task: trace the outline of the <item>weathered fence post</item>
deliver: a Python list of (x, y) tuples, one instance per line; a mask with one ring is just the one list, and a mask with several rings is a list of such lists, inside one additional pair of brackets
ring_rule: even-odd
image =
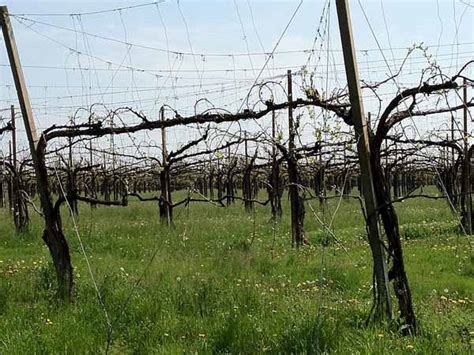
[(289, 104), (288, 109), (289, 134), (288, 153), (287, 163), (288, 165), (289, 192), (290, 198), (292, 237), (292, 245), (298, 248), (302, 245), (304, 240), (303, 229), (305, 211), (304, 210), (304, 202), (299, 193), (299, 176), (297, 159), (295, 149), (295, 144), (296, 128), (294, 124), (292, 102), (293, 102), (292, 87), (292, 74), (290, 69), (287, 73), (288, 99)]
[(467, 234), (472, 234), (472, 208), (471, 185), (471, 157), (469, 156), (468, 125), (468, 116), (467, 81), (464, 77), (463, 84), (463, 102), (464, 106), (463, 111), (463, 161), (461, 181), (461, 189), (462, 223)]
[(11, 148), (12, 154), (12, 189), (13, 211), (13, 217), (16, 230), (17, 233), (25, 232), (28, 226), (29, 219), (28, 210), (24, 196), (23, 197), (21, 175), (18, 168), (17, 155), (16, 130), (16, 118), (15, 109), (13, 105), (11, 107), (12, 137), (12, 143)]
[(380, 319), (391, 319), (392, 315), (392, 307), (390, 295), (387, 265), (385, 259), (384, 246), (379, 234), (378, 223), (377, 205), (370, 161), (370, 145), (367, 124), (364, 114), (356, 59), (351, 26), (351, 22), (349, 16), (349, 6), (347, 0), (336, 0), (337, 10), (346, 74), (348, 83), (352, 115), (357, 139), (357, 144), (360, 168), (361, 168), (361, 182), (366, 211), (368, 235), (369, 243), (371, 248), (374, 265), (374, 274), (376, 282), (375, 316)]
[(43, 140), (39, 140), (37, 134), (31, 106), (14, 38), (7, 7), (2, 5), (0, 8), (0, 24), (2, 28), (3, 36), (12, 72), (29, 144), (36, 175), (37, 188), (40, 198), (45, 221), (45, 228), (43, 234), (43, 239), (47, 245), (51, 254), (56, 271), (58, 283), (58, 296), (64, 300), (68, 300), (72, 295), (74, 282), (73, 281), (73, 270), (68, 245), (61, 228), (58, 212), (54, 209), (49, 189), (47, 168), (46, 170), (44, 150), (47, 143)]
[(277, 159), (276, 134), (276, 116), (275, 111), (272, 111), (272, 162), (269, 183), (269, 197), (271, 205), (272, 217), (273, 219), (280, 218), (282, 215), (281, 198), (282, 192), (280, 174), (280, 170), (279, 163)]
[[(160, 172), (160, 176), (161, 194), (159, 204), (160, 216), (161, 222), (166, 222), (169, 227), (172, 223), (172, 201), (171, 196), (170, 181), (168, 161), (167, 145), (166, 140), (166, 130), (164, 126), (161, 127), (162, 149), (162, 168)], [(165, 120), (164, 107), (162, 106), (160, 110), (160, 118), (163, 123)]]
[(253, 209), (253, 201), (252, 203), (253, 195), (252, 182), (251, 178), (254, 159), (252, 159), (249, 165), (248, 152), (247, 132), (245, 132), (244, 148), (245, 154), (245, 164), (242, 182), (242, 192), (244, 200), (244, 204), (246, 212), (250, 213)]

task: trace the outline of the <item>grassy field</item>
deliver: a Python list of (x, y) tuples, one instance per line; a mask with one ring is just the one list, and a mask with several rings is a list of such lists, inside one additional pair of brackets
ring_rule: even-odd
[[(408, 200), (397, 205), (402, 232), (406, 263), (420, 329), (418, 337), (399, 337), (396, 324), (365, 327), (365, 321), (371, 305), (371, 259), (358, 202), (344, 199), (334, 221), (333, 230), (340, 243), (328, 238), (315, 216), (329, 223), (337, 204), (334, 198), (323, 214), (316, 201), (307, 206), (305, 232), (312, 244), (297, 251), (290, 246), (288, 211), (286, 200), (283, 220), (275, 226), (269, 221), (269, 207), (257, 207), (254, 215), (247, 215), (239, 201), (231, 208), (221, 208), (208, 204), (196, 204), (176, 209), (174, 230), (159, 224), (156, 204), (134, 202), (128, 207), (91, 208), (80, 204), (78, 229), (113, 328), (109, 353), (162, 354), (185, 353), (340, 353), (405, 354), (410, 352), (428, 354), (471, 354), (474, 350), (474, 258), (464, 236), (456, 233), (456, 220), (443, 200)], [(69, 214), (63, 209), (64, 222), (77, 277), (75, 301), (68, 305), (58, 304), (54, 298), (55, 277), (47, 250), (40, 238), (41, 220), (34, 215), (31, 230), (25, 235), (15, 236), (10, 216), (4, 208), (0, 213), (0, 354), (91, 353), (105, 352), (107, 342), (107, 330), (104, 311), (99, 302)]]

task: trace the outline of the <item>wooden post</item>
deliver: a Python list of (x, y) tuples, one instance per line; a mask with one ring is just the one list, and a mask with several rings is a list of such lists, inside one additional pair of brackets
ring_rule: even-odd
[(21, 192), (23, 184), (18, 167), (17, 160), (17, 149), (16, 126), (16, 118), (15, 107), (11, 104), (11, 115), (12, 135), (12, 139), (10, 147), (11, 151), (11, 164), (13, 169), (11, 183), (11, 195), (13, 215), (16, 233), (22, 233), (26, 231), (28, 226), (29, 221), (28, 208), (24, 197)]
[(287, 70), (287, 84), (288, 86), (287, 91), (289, 104), (288, 109), (289, 138), (288, 145), (288, 158), (287, 156), (288, 171), (289, 189), (291, 213), (292, 241), (292, 246), (299, 248), (304, 242), (303, 230), (304, 214), (304, 203), (299, 194), (299, 178), (296, 154), (295, 151), (295, 141), (296, 131), (293, 118), (293, 109), (291, 103), (293, 102), (292, 85), (292, 75), (291, 70)]
[[(9, 173), (8, 178), (7, 177), (6, 182), (8, 201), (8, 209), (9, 213), (12, 213), (14, 209), (14, 203), (13, 182), (14, 178), (13, 177), (13, 173)], [(12, 164), (12, 143), (10, 139), (8, 145), (9, 147), (8, 163)], [(3, 180), (5, 183), (5, 176), (3, 176)], [(5, 175), (4, 172), (3, 170), (3, 175)]]
[(463, 101), (464, 105), (463, 114), (463, 139), (464, 147), (463, 145), (464, 155), (464, 166), (463, 193), (465, 213), (465, 229), (467, 234), (472, 234), (472, 208), (471, 185), (470, 177), (471, 173), (471, 160), (469, 156), (468, 158), (469, 152), (468, 129), (468, 109), (467, 102), (468, 104), (467, 93), (467, 82), (464, 77), (463, 84)]
[(10, 182), (9, 195), (10, 209), (13, 213), (16, 230), (19, 233), (18, 223), (17, 225), (19, 211), (17, 206), (19, 195), (18, 197), (19, 189), (15, 188), (18, 187), (17, 183), (19, 178), (18, 173), (17, 167), (16, 146), (16, 125), (15, 110), (14, 105), (11, 105), (10, 111), (11, 113), (12, 139), (9, 143), (10, 155), (10, 164), (12, 164), (13, 170), (11, 175)]
[(289, 137), (288, 147), (289, 151), (290, 154), (294, 152), (295, 146), (295, 131), (293, 117), (293, 109), (291, 105), (292, 100), (293, 102), (292, 85), (292, 74), (291, 70), (287, 70), (287, 92), (289, 105), (288, 112)]
[[(67, 194), (73, 196), (77, 193), (76, 178), (73, 163), (73, 139), (70, 137), (68, 137), (68, 160), (67, 175), (68, 179), (67, 184)], [(78, 213), (78, 209), (77, 200), (73, 199), (75, 200), (70, 201), (71, 213), (77, 215)], [(70, 126), (74, 125), (74, 121), (73, 117), (70, 117)]]
[[(169, 173), (168, 158), (166, 136), (166, 130), (163, 125), (161, 128), (162, 152), (162, 169), (160, 175), (161, 192), (160, 205), (160, 216), (162, 221), (166, 221), (167, 225), (171, 226), (172, 222), (171, 207), (172, 200), (171, 199), (170, 180)], [(160, 119), (163, 123), (165, 120), (164, 106), (162, 106), (160, 110)]]
[[(93, 147), (92, 138), (89, 143), (90, 159), (90, 165), (93, 166)], [(89, 115), (88, 122), (89, 125), (92, 125), (92, 115), (93, 114)]]
[[(3, 165), (3, 167), (0, 180), (0, 206), (1, 208), (5, 207), (5, 195), (6, 191), (5, 176), (5, 168)], [(2, 163), (4, 166), (4, 161)]]
[(35, 168), (37, 188), (39, 194), (45, 221), (45, 229), (43, 234), (43, 238), (49, 249), (56, 270), (58, 282), (58, 296), (64, 300), (71, 299), (73, 288), (73, 272), (68, 245), (61, 228), (59, 218), (54, 209), (49, 188), (48, 179), (48, 175), (45, 162), (45, 156), (46, 142), (39, 141), (28, 93), (24, 78), (9, 16), (7, 6), (0, 6), (0, 25), (2, 28), (3, 36), (16, 89), (33, 162)]
[(231, 148), (229, 145), (228, 150), (228, 155), (227, 159), (228, 163), (228, 166), (226, 174), (226, 190), (227, 202), (226, 202), (228, 206), (235, 202), (234, 195), (234, 186), (233, 171), (237, 162), (236, 158), (232, 159), (231, 154)]
[(247, 134), (246, 130), (244, 133), (244, 146), (245, 162), (245, 166), (243, 170), (242, 187), (242, 193), (244, 200), (244, 204), (246, 212), (250, 213), (253, 209), (253, 205), (252, 201), (251, 201), (253, 197), (251, 181), (251, 174), (252, 168), (249, 164)]
[(376, 288), (377, 296), (375, 302), (375, 314), (378, 319), (390, 319), (392, 316), (392, 306), (390, 296), (388, 273), (383, 242), (380, 237), (378, 227), (377, 205), (372, 174), (372, 170), (370, 160), (370, 144), (367, 123), (365, 119), (359, 82), (358, 70), (352, 32), (348, 1), (346, 0), (336, 0), (337, 12), (344, 59), (349, 90), (350, 100), (357, 141), (358, 154), (361, 171), (361, 180), (367, 218), (368, 237), (374, 263), (374, 272), (376, 283)]
[(280, 171), (279, 164), (277, 160), (276, 132), (277, 128), (276, 121), (276, 114), (274, 110), (272, 110), (272, 164), (270, 176), (270, 189), (269, 187), (270, 195), (269, 194), (270, 199), (272, 211), (272, 219), (280, 218), (282, 215), (281, 198), (280, 175)]
[[(92, 198), (97, 198), (96, 179), (95, 175), (94, 168), (92, 168), (94, 164), (93, 153), (93, 145), (92, 138), (89, 143), (89, 151), (90, 155), (89, 159), (90, 161), (89, 163), (91, 167), (91, 180), (89, 188), (90, 189), (90, 193)], [(92, 122), (93, 114), (89, 115), (88, 121), (89, 125), (92, 125)], [(95, 205), (91, 205), (91, 208), (95, 208), (97, 206)]]
[(14, 219), (17, 232), (20, 232), (22, 230), (16, 222), (19, 220), (14, 218), (19, 217), (19, 212), (17, 204), (20, 197), (18, 194), (20, 193), (19, 189), (19, 185), (16, 184), (19, 182), (19, 174), (17, 166), (17, 156), (16, 133), (16, 125), (15, 108), (12, 104), (10, 109), (11, 113), (12, 138), (10, 146), (10, 162), (14, 170), (10, 180), (10, 207), (13, 212)]
[[(451, 114), (451, 140), (453, 143), (455, 139), (454, 135), (455, 129), (455, 119), (453, 114)], [(452, 148), (451, 153), (451, 165), (454, 166), (455, 164), (455, 155), (456, 151), (455, 148)], [(448, 160), (448, 166), (449, 164), (449, 158)]]
[[(167, 161), (167, 155), (166, 136), (166, 129), (163, 125), (161, 128), (161, 132), (162, 150), (162, 159), (163, 163)], [(161, 107), (160, 112), (160, 118), (161, 122), (164, 122), (165, 120), (164, 107)]]
[(244, 135), (244, 143), (245, 159), (245, 165), (248, 165), (248, 146), (247, 137), (247, 133), (245, 130)]
[[(72, 169), (73, 161), (73, 156), (72, 143), (73, 145), (72, 138), (70, 137), (68, 137), (68, 161), (69, 169)], [(73, 118), (71, 117), (70, 116), (69, 123), (71, 126), (74, 125)]]
[(208, 183), (209, 197), (212, 201), (214, 198), (214, 167), (211, 156), (209, 159), (209, 178)]
[(276, 114), (274, 110), (272, 110), (272, 143), (273, 141), (272, 148), (272, 158), (275, 159), (276, 159), (277, 154), (276, 139), (276, 132), (277, 128), (276, 121)]
[(12, 135), (12, 163), (16, 171), (17, 167), (17, 152), (16, 133), (16, 124), (15, 109), (14, 105), (11, 105), (11, 115)]
[(323, 133), (322, 130), (318, 136), (318, 142), (317, 142), (320, 146), (318, 150), (318, 154), (317, 161), (315, 164), (316, 169), (316, 173), (314, 179), (314, 188), (315, 192), (318, 197), (319, 205), (323, 214), (325, 213), (326, 201), (326, 196), (325, 167), (323, 161), (323, 152), (322, 147)]

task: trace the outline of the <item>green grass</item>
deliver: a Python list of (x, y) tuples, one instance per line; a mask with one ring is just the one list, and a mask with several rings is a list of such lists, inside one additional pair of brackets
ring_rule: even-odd
[[(289, 232), (288, 205), (284, 200), (284, 217), (274, 230), (269, 218), (269, 208), (256, 207), (254, 224), (252, 215), (246, 214), (240, 201), (230, 208), (220, 208), (206, 203), (176, 208), (174, 230), (159, 224), (156, 204), (134, 202), (128, 207), (101, 207), (93, 210), (85, 205), (80, 205), (78, 228), (97, 283), (113, 326), (111, 353), (247, 353), (293, 353), (392, 354), (418, 353), (429, 354), (468, 354), (474, 352), (474, 261), (465, 237), (456, 233), (456, 220), (444, 201), (408, 200), (397, 205), (408, 273), (421, 332), (418, 337), (399, 337), (396, 324), (365, 327), (365, 321), (371, 305), (371, 260), (358, 201), (344, 200), (334, 222), (334, 232), (341, 244), (332, 241), (324, 248), (321, 243), (325, 236), (310, 207), (306, 208), (305, 231), (312, 244), (297, 251), (291, 248)], [(63, 216), (76, 274), (76, 294), (73, 304), (61, 305), (54, 299), (55, 279), (47, 249), (41, 240), (41, 220), (34, 215), (30, 231), (24, 235), (15, 235), (10, 216), (4, 208), (0, 213), (0, 354), (63, 353), (96, 353), (106, 351), (107, 333), (104, 311), (98, 302), (93, 284), (68, 212), (64, 208)], [(334, 199), (323, 214), (315, 200), (311, 205), (319, 217), (329, 221), (337, 203)]]

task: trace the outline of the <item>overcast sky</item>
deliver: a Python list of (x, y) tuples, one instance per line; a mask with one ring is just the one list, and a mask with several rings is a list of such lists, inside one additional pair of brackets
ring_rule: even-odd
[[(205, 108), (208, 103), (194, 107), (195, 101), (203, 96), (209, 98), (214, 106), (225, 107), (232, 111), (237, 110), (268, 58), (266, 54), (272, 51), (300, 1), (169, 1), (146, 5), (148, 1), (41, 1), (5, 0), (10, 12), (17, 42), (38, 125), (42, 129), (54, 123), (65, 123), (78, 107), (86, 107), (97, 102), (106, 103), (109, 108), (126, 105), (142, 110), (151, 117), (156, 117), (159, 107), (166, 102), (187, 115)], [(382, 80), (401, 63), (409, 47), (422, 42), (429, 47), (428, 52), (447, 73), (452, 75), (466, 62), (474, 57), (474, 2), (468, 0), (362, 1), (352, 0), (350, 4), (361, 78), (370, 81)], [(261, 75), (262, 79), (282, 81), (287, 69), (299, 72), (305, 64), (319, 76), (321, 92), (327, 85), (329, 90), (346, 85), (334, 0), (329, 3), (329, 16), (325, 16), (328, 5), (326, 1), (304, 1)], [(0, 108), (7, 108), (11, 103), (16, 104), (16, 97), (2, 39), (0, 53)], [(415, 85), (426, 62), (420, 50), (413, 54), (399, 80), (399, 85)], [(98, 13), (92, 12), (141, 4), (145, 6)], [(387, 98), (398, 90), (394, 84), (386, 89)], [(366, 98), (368, 110), (372, 110), (370, 95)], [(184, 139), (178, 133), (174, 136), (177, 142)], [(311, 57), (309, 51), (315, 43), (315, 51)]]

